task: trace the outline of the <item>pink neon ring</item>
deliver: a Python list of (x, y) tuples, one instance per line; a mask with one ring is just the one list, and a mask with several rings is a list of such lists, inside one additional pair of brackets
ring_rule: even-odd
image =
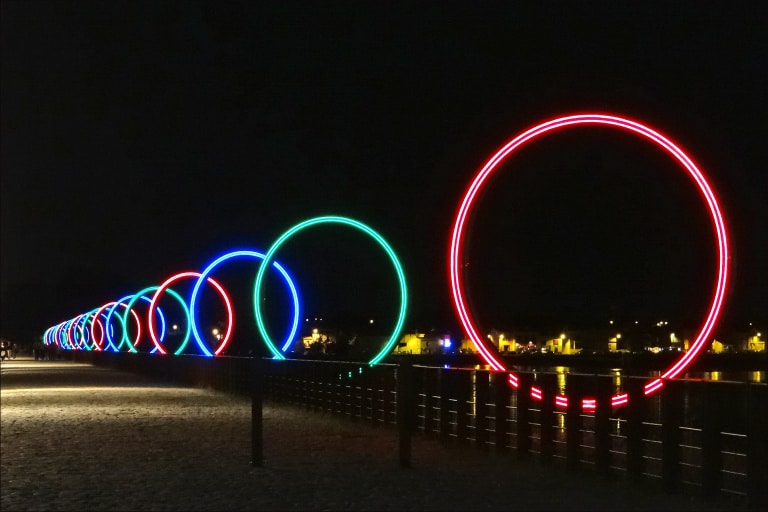
[[(167, 353), (158, 340), (153, 328), (153, 316), (157, 303), (158, 298), (172, 283), (182, 278), (199, 278), (201, 274), (197, 272), (190, 271), (179, 273), (169, 278), (159, 286), (152, 298), (147, 314), (150, 336), (159, 353), (165, 355)], [(216, 281), (212, 278), (208, 277), (207, 282), (215, 287), (224, 301), (228, 316), (227, 330), (219, 346), (214, 353), (218, 356), (227, 345), (230, 339), (234, 324), (234, 316), (231, 301), (223, 287)]]
[[(92, 330), (93, 330), (94, 342), (96, 346), (96, 350), (103, 351), (107, 348), (103, 346), (105, 341), (106, 333), (105, 326), (101, 322), (100, 318), (101, 314), (105, 311), (107, 307), (114, 305), (114, 302), (109, 302), (100, 307), (94, 314), (92, 324), (94, 326)], [(100, 341), (96, 342), (96, 338), (95, 334), (96, 332), (95, 325), (98, 323), (100, 327), (101, 333)]]
[(69, 326), (66, 330), (66, 336), (69, 343), (75, 351), (80, 348), (79, 343), (76, 338), (72, 332), (82, 315), (73, 318)]
[[(105, 306), (102, 306), (95, 311), (91, 316), (90, 322), (91, 328), (91, 332), (92, 340), (94, 345), (93, 350), (98, 351), (103, 351), (103, 345), (105, 334), (104, 328), (99, 318), (99, 316), (103, 310)], [(97, 340), (97, 331), (96, 329), (97, 323), (100, 330), (101, 335)]]
[[(102, 313), (106, 311), (106, 309), (116, 305), (117, 304), (114, 300), (103, 305), (99, 309), (96, 313), (96, 320), (100, 317)], [(106, 324), (102, 326), (102, 336), (101, 340), (103, 345), (105, 336), (106, 338), (107, 336), (106, 328), (107, 330), (108, 326)], [(108, 339), (107, 341), (113, 348), (116, 352), (119, 349), (111, 343)], [(100, 349), (105, 351), (107, 347), (103, 347)]]
[[(136, 352), (136, 348), (138, 347), (141, 337), (141, 327), (139, 315), (132, 308), (128, 308), (128, 305), (122, 302), (121, 301), (118, 305), (123, 307), (129, 310), (134, 319), (136, 323), (137, 331), (136, 336), (132, 344), (128, 341), (128, 351), (132, 352)], [(128, 339), (127, 325), (125, 325), (124, 339)], [(120, 345), (122, 347), (122, 339)]]
[[(93, 350), (96, 351), (103, 351), (102, 345), (104, 340), (104, 330), (103, 326), (98, 318), (94, 317), (91, 321), (91, 331), (94, 345)], [(96, 335), (96, 327), (98, 323), (101, 334), (100, 338), (97, 342)]]
[(62, 330), (65, 323), (66, 322), (63, 322), (59, 324), (55, 330), (53, 337), (53, 341), (55, 344), (61, 348), (65, 347), (62, 347), (61, 334), (62, 336), (61, 330)]
[[(712, 217), (714, 231), (717, 237), (719, 261), (717, 282), (708, 314), (690, 349), (658, 378), (648, 381), (644, 388), (644, 394), (648, 397), (662, 388), (664, 380), (673, 379), (687, 368), (704, 348), (706, 340), (713, 328), (720, 313), (725, 294), (728, 275), (729, 253), (725, 224), (717, 201), (706, 179), (690, 158), (673, 142), (658, 132), (638, 122), (611, 115), (590, 113), (555, 118), (530, 128), (508, 142), (490, 158), (476, 175), (466, 192), (456, 215), (451, 240), (449, 258), (449, 277), (455, 310), (466, 332), (486, 362), (495, 370), (509, 373), (509, 382), (514, 387), (518, 387), (518, 378), (496, 356), (479, 335), (465, 304), (462, 275), (459, 270), (464, 228), (471, 206), (483, 184), (505, 158), (522, 146), (540, 136), (563, 128), (584, 125), (598, 125), (615, 127), (638, 134), (655, 143), (676, 159), (696, 183), (706, 202)], [(628, 402), (627, 393), (612, 396), (612, 406), (621, 406)], [(592, 408), (592, 398), (585, 398), (582, 403), (583, 409)], [(567, 403), (567, 397), (558, 403)]]

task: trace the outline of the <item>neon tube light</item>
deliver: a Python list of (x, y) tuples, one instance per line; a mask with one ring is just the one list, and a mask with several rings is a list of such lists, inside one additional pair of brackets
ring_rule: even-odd
[[(496, 371), (509, 371), (498, 355), (479, 334), (475, 323), (468, 310), (461, 267), (461, 259), (465, 229), (468, 217), (479, 192), (502, 162), (523, 146), (549, 133), (568, 128), (586, 126), (607, 126), (634, 133), (657, 145), (673, 158), (694, 181), (707, 205), (716, 237), (719, 261), (715, 285), (708, 312), (689, 350), (670, 367), (664, 371), (660, 378), (646, 384), (644, 393), (650, 395), (662, 388), (664, 380), (672, 379), (684, 372), (703, 349), (720, 313), (728, 281), (729, 250), (725, 223), (717, 200), (702, 172), (680, 147), (660, 133), (639, 122), (612, 115), (589, 113), (555, 118), (528, 129), (508, 142), (491, 157), (475, 175), (465, 194), (456, 214), (451, 235), (449, 254), (449, 280), (455, 311), (465, 331), (485, 361)], [(623, 400), (616, 398), (613, 403), (622, 404)], [(510, 372), (510, 384), (514, 380)]]
[[(151, 300), (146, 295), (158, 288), (155, 286), (150, 286), (140, 291), (133, 295), (127, 305), (124, 313), (123, 314), (123, 324), (127, 326), (127, 317), (128, 311), (133, 311), (134, 304), (137, 300), (142, 299), (151, 305)], [(165, 336), (165, 321), (161, 311), (158, 308), (158, 313), (160, 314), (162, 327), (161, 328), (161, 339)], [(131, 351), (135, 352), (140, 342), (140, 331), (133, 345), (134, 348)]]
[[(206, 345), (201, 343), (202, 337), (197, 327), (197, 303), (199, 292), (204, 281), (213, 270), (219, 265), (225, 261), (235, 258), (242, 257), (248, 257), (257, 259), (263, 261), (265, 255), (256, 251), (248, 250), (240, 250), (231, 252), (218, 257), (209, 264), (205, 268), (196, 282), (191, 295), (190, 304), (190, 314), (193, 333), (203, 353), (209, 356), (211, 355)], [(300, 303), (297, 291), (292, 279), (284, 268), (276, 260), (271, 264), (282, 276), (291, 293), (293, 309), (293, 319), (291, 327), (280, 349), (284, 352), (290, 347), (297, 333), (300, 315)], [(223, 345), (214, 354), (219, 355)]]
[[(190, 313), (187, 304), (181, 296), (171, 288), (166, 288), (166, 292), (176, 299), (181, 306), (186, 318), (186, 323), (187, 327), (182, 341), (174, 353), (175, 356), (183, 353), (189, 340), (191, 333), (191, 326)], [(154, 351), (158, 352), (162, 354), (167, 354), (166, 349), (161, 345), (164, 335), (162, 332), (159, 340), (154, 331), (154, 317), (153, 313), (156, 308), (159, 314), (161, 310), (154, 301), (155, 298), (153, 294), (153, 299), (149, 300), (150, 304), (147, 314), (147, 320), (151, 339), (154, 345)], [(159, 287), (152, 287), (152, 289), (159, 289)], [(163, 315), (160, 315), (162, 320)]]
[[(210, 284), (218, 291), (226, 307), (228, 318), (226, 332), (220, 343), (219, 347), (215, 350), (215, 354), (219, 355), (229, 342), (234, 326), (234, 315), (231, 300), (222, 286), (216, 281), (210, 277), (206, 280)], [(199, 278), (201, 274), (197, 272), (187, 271), (172, 276), (159, 286), (152, 298), (148, 315), (151, 317), (154, 309), (157, 305), (158, 299), (162, 294), (172, 283), (181, 279), (190, 278)], [(196, 340), (203, 354), (208, 356), (212, 355), (201, 338), (195, 334), (195, 330), (192, 328), (192, 333)], [(190, 325), (193, 321), (193, 315), (191, 311), (189, 313)]]
[(272, 245), (264, 257), (262, 264), (259, 268), (254, 287), (254, 304), (255, 316), (258, 329), (265, 343), (275, 359), (282, 360), (286, 358), (275, 345), (266, 329), (261, 308), (261, 300), (263, 283), (266, 270), (272, 262), (277, 251), (286, 241), (299, 232), (307, 228), (322, 224), (339, 224), (348, 226), (358, 229), (374, 239), (382, 247), (389, 257), (395, 269), (400, 287), (400, 308), (395, 326), (392, 333), (382, 349), (369, 361), (369, 365), (373, 366), (386, 356), (398, 340), (404, 322), (407, 309), (407, 290), (405, 276), (401, 265), (394, 251), (386, 241), (375, 231), (361, 222), (349, 218), (337, 216), (323, 216), (306, 220), (294, 226), (281, 235)]
[(131, 312), (137, 327), (137, 333), (133, 343), (130, 343), (127, 322), (126, 324), (127, 314), (117, 315), (123, 328), (123, 333), (120, 343), (116, 347), (116, 351), (120, 351), (122, 346), (126, 345), (128, 351), (132, 352), (136, 352), (135, 347), (138, 343), (141, 332), (141, 324), (137, 313), (128, 307), (125, 301), (132, 298), (134, 295), (128, 295), (115, 302), (115, 303), (109, 310), (107, 317), (107, 324), (109, 323), (109, 319), (119, 305)]

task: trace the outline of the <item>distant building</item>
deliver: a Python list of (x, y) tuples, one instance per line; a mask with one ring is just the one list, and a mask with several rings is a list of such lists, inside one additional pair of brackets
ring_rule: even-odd
[(581, 348), (576, 348), (576, 341), (570, 338), (565, 334), (561, 334), (560, 336), (546, 341), (545, 345), (546, 351), (556, 354), (571, 355), (581, 353)]
[(732, 345), (718, 341), (719, 340), (713, 340), (710, 348), (711, 352), (717, 354), (727, 352), (731, 352), (733, 348)]
[(417, 332), (404, 335), (396, 345), (394, 351), (395, 354), (413, 354), (417, 355), (426, 354), (438, 354), (455, 351), (456, 349), (450, 336), (448, 335), (438, 335), (434, 333), (428, 333)]
[(760, 332), (756, 335), (748, 337), (747, 342), (746, 350), (754, 352), (766, 352), (766, 346), (765, 341), (760, 339)]

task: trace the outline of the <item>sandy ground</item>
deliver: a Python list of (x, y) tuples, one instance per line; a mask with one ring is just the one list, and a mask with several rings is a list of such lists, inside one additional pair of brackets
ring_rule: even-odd
[(668, 495), (650, 485), (611, 481), (589, 473), (575, 473), (530, 462), (522, 463), (509, 456), (482, 453), (470, 447), (444, 447), (434, 441), (413, 436), (413, 468), (399, 468), (395, 430), (272, 403), (264, 408), (264, 467), (251, 466), (251, 412), (249, 399), (204, 389), (176, 387), (133, 375), (76, 363), (17, 359), (0, 365), (0, 507), (3, 511), (18, 510), (734, 510), (733, 503), (706, 503), (694, 497)]

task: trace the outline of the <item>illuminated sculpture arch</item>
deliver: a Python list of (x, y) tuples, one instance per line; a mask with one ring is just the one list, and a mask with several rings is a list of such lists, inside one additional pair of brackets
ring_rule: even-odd
[(76, 321), (78, 317), (75, 317), (65, 322), (64, 328), (62, 332), (69, 348), (69, 349), (73, 350), (77, 350), (78, 346), (76, 345), (74, 337), (71, 333), (72, 328)]
[(67, 349), (74, 348), (69, 346), (67, 337), (66, 336), (65, 329), (69, 321), (63, 321), (56, 326), (54, 331), (52, 337), (53, 342), (58, 346), (63, 349)]
[[(113, 330), (109, 322), (114, 308), (119, 303), (112, 301), (103, 305), (96, 313), (96, 317), (104, 316), (104, 322), (102, 332), (103, 336), (106, 340), (108, 346), (104, 346), (103, 339), (102, 340), (102, 350), (105, 351), (111, 346), (112, 351), (117, 352), (119, 347), (114, 344), (112, 337)], [(122, 319), (118, 314), (117, 318), (123, 323)]]
[(127, 347), (129, 352), (136, 352), (135, 347), (139, 342), (141, 331), (141, 323), (137, 313), (128, 307), (126, 301), (132, 298), (134, 295), (128, 295), (116, 301), (115, 301), (108, 311), (105, 323), (105, 328), (108, 328), (110, 320), (115, 311), (118, 306), (122, 306), (126, 311), (130, 311), (136, 323), (137, 329), (136, 337), (133, 343), (130, 342), (128, 335), (128, 331), (126, 323), (127, 315), (117, 315), (123, 329), (121, 339), (118, 345), (113, 344), (111, 337), (108, 332), (108, 341), (115, 349), (115, 351), (120, 351), (124, 343)]
[[(151, 298), (146, 300), (150, 303), (147, 313), (147, 325), (151, 340), (154, 346), (150, 353), (160, 352), (162, 354), (166, 353), (161, 344), (164, 341), (166, 329), (166, 323), (161, 309), (155, 305)], [(165, 291), (175, 298), (181, 306), (187, 321), (187, 328), (183, 339), (174, 353), (174, 355), (178, 355), (182, 353), (187, 346), (191, 333), (191, 324), (189, 308), (186, 302), (180, 295), (171, 288), (167, 288)], [(161, 321), (161, 329), (159, 336), (155, 333), (154, 324), (154, 310), (156, 309)], [(157, 286), (146, 288), (147, 292), (152, 291), (156, 291), (161, 287)]]
[(50, 326), (52, 327), (47, 328), (42, 337), (43, 343), (43, 344), (47, 345), (51, 345), (51, 340), (50, 335), (51, 337), (51, 333), (55, 328), (55, 326)]
[[(106, 307), (102, 306), (95, 309), (89, 320), (91, 334), (93, 341), (93, 350), (98, 351), (102, 351), (105, 349), (104, 344), (106, 333), (104, 325), (100, 318), (106, 316), (104, 309)], [(100, 330), (100, 335), (97, 339), (97, 325)]]
[[(213, 286), (219, 293), (225, 305), (228, 317), (227, 328), (219, 346), (214, 352), (218, 355), (226, 347), (230, 339), (234, 326), (234, 315), (231, 300), (222, 286), (212, 278), (208, 277), (207, 282)], [(159, 298), (168, 288), (175, 281), (186, 278), (198, 278), (202, 275), (198, 272), (188, 271), (178, 273), (170, 277), (157, 288), (151, 300), (148, 312), (148, 318), (152, 326), (151, 320)], [(192, 333), (204, 354), (210, 356), (211, 354), (205, 347), (203, 340), (198, 336), (193, 328)], [(165, 350), (157, 341), (155, 337), (152, 337), (158, 351), (162, 354), (166, 354)], [(193, 315), (190, 310), (189, 315), (190, 325), (194, 326), (193, 321)]]
[[(100, 350), (96, 342), (94, 326), (95, 314), (99, 308), (96, 308), (82, 315), (79, 328), (80, 332), (85, 344), (84, 347), (87, 351)], [(90, 341), (92, 345), (88, 345)]]
[[(69, 330), (70, 330), (75, 346), (79, 349), (86, 350), (90, 350), (88, 343), (88, 338), (84, 329), (84, 322), (87, 320), (89, 313), (82, 313), (75, 318)], [(79, 339), (77, 338), (79, 333)]]
[(74, 337), (72, 333), (72, 330), (77, 320), (77, 317), (71, 319), (66, 323), (64, 331), (63, 331), (69, 347), (74, 350), (78, 350), (78, 346)]
[[(212, 355), (204, 343), (197, 327), (197, 302), (200, 290), (204, 281), (217, 266), (230, 259), (241, 257), (246, 257), (255, 258), (263, 262), (265, 255), (259, 252), (250, 250), (237, 250), (225, 254), (218, 257), (208, 264), (198, 278), (193, 289), (190, 300), (190, 314), (192, 331), (199, 346), (205, 355), (211, 356)], [(293, 311), (293, 319), (290, 331), (282, 345), (281, 350), (286, 351), (290, 346), (297, 332), (300, 315), (300, 303), (296, 287), (287, 271), (277, 261), (273, 261), (272, 266), (280, 273), (289, 289), (292, 297)], [(218, 355), (222, 347), (214, 353)]]
[(61, 346), (59, 338), (59, 334), (61, 326), (61, 322), (58, 325), (52, 326), (48, 334), (48, 339), (46, 344), (51, 345)]
[(76, 350), (81, 348), (81, 345), (77, 337), (77, 333), (78, 325), (80, 321), (84, 314), (80, 314), (69, 321), (68, 326), (66, 330), (67, 337), (71, 346)]
[(260, 299), (266, 270), (273, 260), (276, 252), (287, 240), (300, 231), (319, 224), (340, 224), (353, 227), (372, 237), (386, 252), (393, 264), (399, 281), (401, 303), (398, 317), (391, 335), (380, 352), (375, 355), (368, 363), (372, 366), (376, 364), (387, 355), (397, 341), (404, 323), (407, 307), (407, 290), (404, 272), (400, 263), (394, 251), (386, 241), (374, 230), (362, 223), (349, 218), (337, 216), (323, 216), (306, 220), (294, 226), (281, 235), (272, 245), (264, 257), (263, 262), (259, 269), (254, 286), (254, 307), (257, 326), (265, 343), (275, 359), (285, 359), (284, 355), (277, 348), (268, 333), (263, 318)]
[[(650, 395), (662, 388), (664, 380), (673, 379), (688, 368), (705, 346), (706, 341), (718, 318), (724, 298), (728, 277), (729, 251), (725, 226), (718, 202), (703, 174), (689, 157), (672, 141), (658, 132), (636, 121), (611, 115), (589, 113), (556, 118), (537, 125), (523, 132), (508, 142), (490, 158), (474, 177), (464, 196), (456, 215), (451, 236), (449, 259), (449, 278), (455, 311), (467, 334), (487, 363), (496, 371), (509, 372), (510, 385), (517, 387), (518, 383), (516, 374), (510, 371), (483, 339), (468, 311), (465, 298), (463, 278), (460, 270), (463, 239), (467, 218), (479, 192), (488, 179), (504, 160), (524, 145), (533, 141), (546, 134), (572, 127), (587, 126), (601, 126), (612, 127), (636, 134), (656, 144), (676, 160), (696, 183), (707, 204), (717, 239), (719, 260), (717, 278), (710, 306), (705, 320), (688, 351), (663, 372), (661, 376), (646, 383), (644, 390), (645, 395)], [(626, 393), (612, 397), (612, 404), (616, 406), (625, 404), (628, 398)], [(540, 399), (541, 389), (532, 389), (532, 394)], [(585, 408), (594, 403), (586, 398), (581, 406)]]
[[(151, 292), (155, 291), (158, 287), (156, 286), (151, 286), (143, 289), (138, 292), (131, 297), (122, 316), (122, 324), (127, 327), (127, 316), (129, 311), (133, 313), (133, 307), (137, 300), (143, 300), (151, 305), (151, 300), (146, 296)], [(158, 313), (161, 320), (161, 326), (160, 339), (164, 339), (166, 327), (164, 316), (158, 307)], [(148, 330), (153, 337), (152, 340), (154, 344), (154, 334), (152, 331), (152, 318), (148, 313)], [(136, 348), (141, 341), (140, 337), (137, 333), (137, 337), (136, 341), (131, 349), (131, 352), (137, 352)], [(184, 306), (184, 300), (179, 297), (178, 298)], [(157, 351), (156, 345), (151, 352)], [(172, 295), (179, 296), (174, 291)], [(127, 337), (127, 329), (125, 332)]]
[(69, 347), (64, 347), (65, 343), (62, 337), (63, 333), (63, 329), (66, 323), (66, 321), (57, 325), (53, 334), (53, 342), (58, 346), (63, 349)]

